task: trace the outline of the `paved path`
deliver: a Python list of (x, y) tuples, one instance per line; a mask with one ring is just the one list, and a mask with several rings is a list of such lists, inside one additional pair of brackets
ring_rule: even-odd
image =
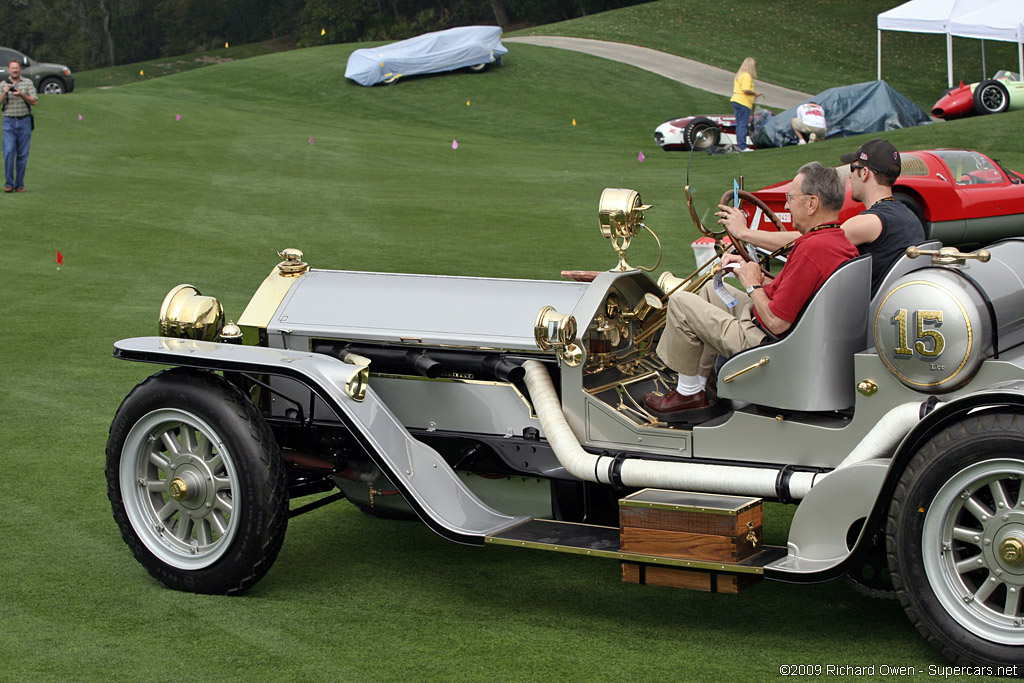
[[(518, 37), (502, 37), (503, 42), (515, 42), (577, 51), (628, 64), (680, 82), (684, 84), (730, 98), (732, 94), (734, 73), (685, 58), (647, 48), (614, 42), (558, 36), (522, 36)], [(811, 98), (810, 94), (787, 89), (757, 80), (756, 88), (765, 95), (758, 100), (759, 104), (782, 109), (792, 108)]]

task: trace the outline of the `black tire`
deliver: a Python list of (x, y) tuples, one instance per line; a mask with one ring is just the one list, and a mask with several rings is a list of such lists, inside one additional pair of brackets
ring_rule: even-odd
[[(708, 149), (718, 146), (721, 138), (721, 130), (713, 121), (705, 117), (697, 117), (688, 123), (684, 130), (684, 140), (687, 146), (691, 149)], [(709, 131), (703, 138), (699, 137), (704, 131)]]
[(919, 202), (916, 198), (908, 194), (899, 191), (893, 193), (893, 198), (908, 207), (920, 221), (924, 230), (925, 236), (929, 238), (930, 230), (930, 223), (926, 218), (924, 211)]
[(973, 94), (974, 108), (978, 114), (992, 114), (1005, 112), (1009, 106), (1009, 95), (1005, 85), (992, 79), (981, 83), (976, 87)]
[(39, 92), (43, 94), (64, 94), (66, 91), (66, 87), (63, 81), (55, 77), (51, 77), (43, 80), (40, 84)]
[(912, 458), (900, 476), (891, 501), (887, 526), (887, 559), (896, 592), (909, 619), (931, 645), (952, 662), (965, 665), (1003, 667), (1017, 664), (1017, 675), (1024, 676), (1021, 657), (1024, 650), (1024, 611), (1020, 595), (1024, 586), (1024, 459), (1024, 415), (1007, 412), (978, 413), (952, 424), (931, 438)]
[(178, 368), (158, 373), (139, 384), (123, 401), (112, 424), (106, 450), (106, 479), (113, 515), (135, 558), (159, 581), (170, 588), (198, 593), (231, 594), (243, 592), (259, 581), (271, 567), (283, 543), (288, 517), (287, 482), (280, 450), (265, 419), (238, 389), (213, 373)]

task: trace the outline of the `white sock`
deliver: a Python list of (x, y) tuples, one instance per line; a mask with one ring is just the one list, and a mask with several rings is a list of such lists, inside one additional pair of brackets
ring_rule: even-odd
[(687, 396), (692, 396), (703, 390), (706, 383), (706, 379), (699, 376), (691, 376), (680, 373), (678, 376), (676, 391), (682, 395)]

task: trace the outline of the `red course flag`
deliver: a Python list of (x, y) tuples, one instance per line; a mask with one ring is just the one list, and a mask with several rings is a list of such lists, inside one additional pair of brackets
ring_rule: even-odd
[(62, 265), (63, 261), (63, 257), (60, 251), (58, 249), (56, 253), (56, 258), (57, 268), (59, 269)]

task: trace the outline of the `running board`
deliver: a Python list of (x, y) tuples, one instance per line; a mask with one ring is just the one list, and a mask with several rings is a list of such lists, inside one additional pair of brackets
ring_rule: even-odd
[(486, 543), (490, 544), (529, 548), (612, 559), (645, 566), (650, 565), (736, 574), (763, 575), (765, 565), (786, 556), (787, 549), (779, 546), (762, 546), (759, 552), (736, 563), (727, 563), (675, 558), (650, 554), (621, 551), (620, 528), (539, 519), (535, 518), (486, 537)]

